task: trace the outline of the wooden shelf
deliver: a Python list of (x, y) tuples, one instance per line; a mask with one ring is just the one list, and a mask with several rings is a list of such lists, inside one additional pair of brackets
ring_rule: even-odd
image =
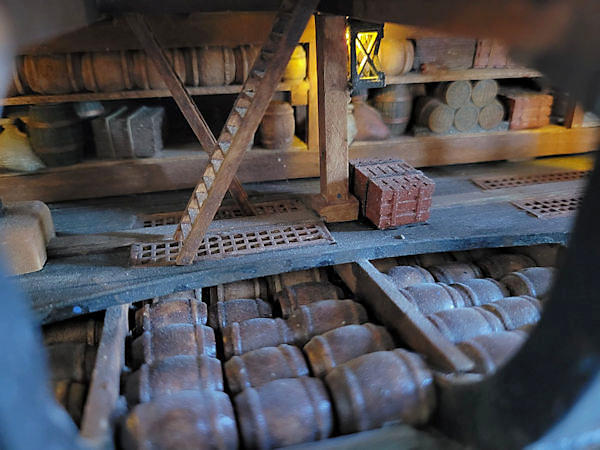
[[(48, 202), (194, 188), (207, 162), (207, 156), (196, 143), (181, 147), (165, 149), (159, 157), (142, 159), (122, 160), (97, 160), (64, 167), (46, 169), (32, 173), (0, 173), (0, 197), (7, 201), (28, 200), (40, 200)], [(600, 129), (589, 127), (568, 129), (558, 126), (551, 126), (540, 129), (532, 130), (417, 137), (406, 136), (380, 142), (354, 142), (349, 149), (349, 158), (382, 157), (402, 158), (415, 167), (424, 167), (501, 160), (522, 159), (554, 155), (583, 153), (595, 150), (600, 140)], [(255, 147), (246, 154), (237, 175), (242, 182), (258, 182), (274, 180), (319, 177), (319, 151), (309, 150), (303, 142), (296, 140), (293, 146), (286, 150), (269, 150)]]
[(533, 78), (542, 77), (543, 74), (535, 70), (521, 67), (519, 68), (478, 69), (471, 69), (447, 71), (442, 71), (430, 73), (409, 72), (406, 75), (386, 77), (386, 84), (390, 85), (399, 84), (410, 84), (462, 80), (504, 79), (517, 78)]
[[(97, 101), (122, 100), (132, 99), (155, 98), (161, 98), (170, 97), (171, 95), (168, 89), (161, 89), (157, 90), (134, 90), (114, 92), (86, 93), (61, 94), (53, 95), (28, 95), (9, 97), (0, 100), (0, 104), (6, 106), (23, 105), (42, 104), (66, 102)], [(223, 86), (214, 86), (188, 87), (187, 89), (190, 94), (194, 96), (230, 94), (236, 94), (241, 91), (242, 85), (227, 85)], [(279, 91), (292, 91), (293, 85), (287, 82), (281, 82), (278, 88)]]

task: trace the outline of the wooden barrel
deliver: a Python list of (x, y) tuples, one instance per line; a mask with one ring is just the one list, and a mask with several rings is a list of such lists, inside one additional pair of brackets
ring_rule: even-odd
[(283, 273), (271, 276), (267, 278), (269, 289), (271, 290), (271, 294), (275, 295), (287, 287), (291, 287), (297, 284), (309, 282), (327, 281), (327, 275), (325, 269), (313, 268), (312, 269)]
[(466, 341), (480, 335), (484, 335), (506, 330), (501, 321), (497, 316), (481, 307), (477, 306), (447, 310), (438, 312), (428, 316), (429, 319), (433, 324), (446, 338), (455, 343)]
[(272, 317), (271, 305), (260, 299), (237, 299), (224, 302), (218, 302), (210, 306), (208, 321), (209, 325), (216, 329), (222, 329), (235, 322), (240, 322), (254, 318), (267, 317)]
[(281, 101), (271, 101), (264, 115), (259, 128), (259, 133), (262, 144), (265, 148), (272, 149), (284, 149), (289, 147), (292, 143), (295, 131), (295, 127), (294, 112), (292, 107), (289, 103)]
[(216, 343), (213, 329), (204, 325), (178, 324), (173, 324), (153, 330), (152, 332), (146, 331), (133, 340), (131, 347), (131, 361), (130, 366), (135, 369), (144, 363), (150, 364), (177, 355), (184, 355), (216, 357)]
[(521, 346), (525, 341), (526, 337), (526, 333), (519, 331), (505, 331), (486, 335), (478, 336), (468, 341), (458, 344), (458, 348), (470, 358), (474, 363), (476, 372), (484, 374), (489, 374), (494, 372), (512, 356)]
[(393, 339), (384, 327), (374, 325), (370, 323), (360, 325), (347, 325), (314, 337), (304, 346), (303, 350), (309, 360), (312, 372), (315, 376), (322, 377), (335, 367), (364, 354), (385, 350), (394, 349)]
[(395, 285), (400, 289), (413, 285), (423, 283), (432, 283), (435, 281), (430, 272), (420, 266), (412, 265), (408, 265), (404, 266), (396, 266), (391, 268), (387, 273), (387, 274)]
[(437, 282), (448, 283), (456, 283), (475, 278), (480, 278), (482, 275), (481, 270), (474, 264), (467, 262), (450, 262), (429, 267), (429, 271), (433, 276)]
[(174, 324), (182, 324), (205, 325), (207, 321), (207, 308), (206, 304), (199, 300), (195, 299), (180, 299), (182, 300), (163, 301), (153, 304), (146, 304), (135, 313), (135, 319), (136, 325), (135, 330), (136, 334)]
[(231, 84), (235, 78), (235, 60), (233, 51), (231, 48), (220, 46), (208, 46), (197, 48), (198, 80), (200, 86), (221, 86)]
[(276, 379), (289, 378), (295, 378), (309, 375), (309, 371), (302, 352), (297, 347), (285, 344), (274, 347), (265, 347), (248, 352), (240, 356), (234, 356), (223, 365), (229, 389), (234, 395), (248, 388), (261, 386)]
[(134, 449), (163, 449), (208, 448), (233, 450), (238, 448), (238, 435), (235, 417), (232, 405), (228, 395), (223, 392), (208, 390), (197, 390), (195, 391), (186, 391), (165, 395), (150, 402), (139, 404), (132, 410), (125, 420), (121, 436), (121, 443), (123, 448)]
[(321, 379), (306, 377), (275, 380), (257, 388), (250, 388), (237, 395), (234, 400), (242, 440), (245, 448), (260, 449), (267, 449), (283, 447), (308, 442), (329, 438), (333, 430), (333, 418), (332, 409), (328, 394)]
[(479, 125), (484, 129), (488, 130), (493, 129), (499, 126), (504, 118), (505, 112), (504, 107), (500, 101), (494, 100), (489, 104), (481, 108), (480, 112), (479, 110), (478, 121)]
[(459, 283), (455, 283), (450, 285), (462, 295), (466, 306), (477, 306), (497, 301), (509, 295), (508, 291), (504, 285), (493, 279), (487, 278), (475, 278), (464, 280)]
[(532, 325), (538, 322), (540, 318), (540, 313), (542, 308), (540, 301), (532, 297), (526, 296), (510, 297), (501, 299), (495, 302), (484, 305), (483, 308), (493, 313), (500, 319), (507, 330), (515, 330), (523, 327), (527, 325)]
[(297, 345), (303, 345), (314, 336), (318, 335), (339, 327), (351, 324), (360, 324), (367, 321), (367, 315), (364, 307), (360, 304), (351, 300), (323, 300), (311, 304), (302, 306), (293, 313), (288, 320), (288, 324), (295, 336), (295, 341)]
[(82, 75), (85, 88), (90, 91), (95, 92), (116, 92), (126, 90), (133, 89), (134, 85), (130, 75), (132, 52), (126, 51), (107, 51), (105, 52), (92, 52), (84, 53), (82, 57)]
[(56, 380), (61, 379), (68, 379), (79, 382), (88, 382), (91, 378), (92, 373), (95, 363), (97, 351), (97, 347), (88, 345), (80, 342), (61, 342), (50, 345), (46, 347), (51, 378)]
[(436, 133), (443, 133), (448, 131), (452, 125), (454, 120), (454, 110), (437, 98), (427, 97), (421, 97), (416, 105), (416, 124), (427, 127), (432, 131)]
[(14, 62), (12, 66), (11, 71), (12, 76), (10, 84), (7, 90), (7, 96), (26, 95), (30, 90), (27, 81), (24, 74), (24, 56), (16, 56)]
[(408, 85), (394, 85), (378, 90), (373, 99), (373, 106), (381, 113), (383, 121), (389, 129), (392, 135), (397, 136), (404, 134), (406, 130), (412, 111), (412, 96)]
[(283, 319), (255, 318), (240, 323), (236, 322), (226, 327), (222, 331), (224, 354), (226, 360), (236, 355), (242, 355), (250, 351), (265, 347), (277, 346), (281, 344), (288, 344), (294, 342), (294, 334), (291, 328)]
[[(84, 81), (82, 77), (82, 62), (81, 55), (76, 53), (68, 53), (64, 54), (25, 56), (23, 58), (22, 75), (14, 79), (18, 81), (24, 80), (30, 89), (35, 92), (41, 94), (64, 94), (83, 91), (84, 87)], [(15, 83), (16, 88), (21, 83)], [(17, 70), (19, 69), (19, 65), (17, 61)], [(20, 90), (25, 90), (22, 85)]]
[(328, 282), (306, 282), (287, 287), (276, 296), (276, 301), (280, 308), (283, 317), (287, 318), (302, 305), (306, 305), (317, 301), (343, 298), (343, 291), (338, 287)]
[(432, 373), (418, 355), (401, 349), (390, 351), (379, 351), (360, 356), (335, 368), (324, 379), (331, 393), (335, 409), (339, 431), (343, 434), (357, 432), (380, 427), (387, 422), (400, 421), (410, 425), (420, 425), (427, 422), (435, 407), (435, 393)]
[[(131, 52), (130, 64), (129, 69), (130, 73), (130, 77), (136, 89), (141, 89), (145, 90), (152, 89), (166, 89), (167, 87), (151, 59), (149, 59), (144, 51)], [(187, 70), (186, 63), (183, 51), (179, 49), (165, 50), (167, 58), (181, 81), (186, 85), (191, 84), (187, 78)]]
[(412, 41), (408, 40), (401, 40), (385, 37), (381, 42), (378, 55), (381, 64), (381, 68), (387, 77), (405, 74), (411, 70), (414, 62), (414, 47)]
[(218, 359), (204, 356), (176, 355), (157, 362), (153, 364), (145, 364), (127, 377), (125, 388), (126, 397), (129, 404), (133, 404), (150, 401), (163, 395), (188, 390), (200, 390), (205, 389), (223, 391), (223, 381), (221, 364)]
[(473, 104), (478, 107), (482, 107), (489, 104), (495, 100), (498, 93), (499, 88), (498, 84), (495, 80), (490, 79), (484, 80), (475, 81), (472, 86), (471, 99)]
[(526, 295), (536, 297), (542, 300), (546, 299), (550, 293), (556, 271), (556, 269), (549, 267), (529, 267), (509, 274), (502, 278), (501, 282), (506, 285), (512, 295), (517, 296)]
[(249, 75), (256, 58), (260, 54), (261, 47), (253, 45), (242, 45), (234, 49), (235, 69), (235, 76), (234, 80), (236, 84), (242, 84), (245, 82)]
[(65, 342), (82, 343), (92, 346), (98, 345), (102, 331), (102, 322), (97, 320), (89, 319), (75, 319), (67, 322), (62, 322), (48, 325), (43, 328), (43, 340), (45, 346), (57, 343)]
[(217, 302), (239, 299), (250, 299), (255, 298), (268, 299), (268, 293), (266, 279), (258, 278), (254, 278), (256, 279), (244, 280), (219, 285), (209, 288), (209, 299), (211, 306)]
[(465, 302), (461, 294), (451, 287), (443, 283), (424, 283), (412, 285), (400, 290), (407, 300), (418, 308), (422, 313), (426, 315), (445, 310), (456, 308), (460, 308), (465, 306)]
[(462, 132), (471, 131), (477, 126), (479, 113), (479, 109), (473, 105), (468, 103), (458, 108), (455, 112), (453, 125), (454, 124), (455, 129)]
[(535, 262), (529, 257), (524, 255), (504, 253), (490, 256), (479, 260), (476, 262), (486, 276), (494, 279), (499, 280), (504, 276), (508, 274), (528, 267), (532, 267), (536, 266)]
[(307, 64), (306, 57), (306, 53), (302, 45), (297, 45), (294, 50), (290, 59), (285, 69), (283, 77), (284, 81), (295, 82), (300, 82), (306, 78)]
[(81, 121), (76, 115), (70, 103), (62, 103), (61, 104), (35, 105), (30, 108), (28, 124), (30, 142), (34, 151), (47, 166), (53, 167), (74, 164), (82, 160), (84, 149), (84, 135)]
[(459, 81), (444, 82), (435, 87), (435, 96), (452, 108), (456, 109), (466, 104), (471, 99), (472, 87), (470, 82), (465, 80), (457, 80)]

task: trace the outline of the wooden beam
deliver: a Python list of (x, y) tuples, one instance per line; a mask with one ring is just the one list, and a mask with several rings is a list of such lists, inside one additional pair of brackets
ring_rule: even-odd
[(265, 112), (294, 49), (309, 19), (318, 3), (318, 0), (300, 0), (294, 3), (286, 0), (282, 3), (270, 34), (255, 62), (241, 93), (234, 103), (233, 108), (219, 137), (218, 146), (204, 172), (189, 201), (174, 237), (183, 243), (176, 261), (180, 265), (192, 263), (206, 231), (216, 212), (240, 164), (245, 153), (251, 144), (255, 132)]
[(101, 339), (98, 349), (88, 394), (84, 409), (81, 430), (81, 436), (95, 448), (105, 448), (112, 447), (113, 439), (113, 418), (120, 392), (120, 376), (125, 364), (125, 339), (128, 333), (128, 303), (108, 308), (105, 315)]
[[(195, 103), (176, 73), (162, 48), (144, 17), (138, 14), (127, 15), (128, 22), (134, 33), (143, 46), (148, 56), (154, 64), (176, 103), (205, 151), (211, 156), (216, 148), (217, 142), (209, 127)], [(229, 190), (235, 200), (246, 215), (253, 215), (255, 211), (248, 199), (248, 196), (237, 177), (233, 177)]]
[(315, 19), (318, 96), (318, 122), (320, 161), (320, 194), (313, 198), (313, 207), (327, 222), (339, 222), (356, 220), (358, 216), (358, 201), (349, 192), (348, 144), (347, 135), (347, 107), (349, 99), (347, 75), (348, 59), (346, 44), (346, 17), (318, 15)]
[(568, 103), (567, 110), (564, 119), (564, 126), (567, 128), (572, 128), (581, 127), (583, 124), (585, 112), (582, 106), (572, 98), (569, 98)]
[(446, 339), (422, 313), (402, 295), (389, 279), (375, 268), (368, 260), (360, 260), (356, 263), (335, 266), (336, 271), (361, 302), (374, 312), (376, 317), (383, 325), (392, 330), (400, 337), (413, 349), (426, 356), (429, 362), (443, 370), (455, 372), (464, 372), (470, 370), (473, 366), (473, 362), (452, 343)]

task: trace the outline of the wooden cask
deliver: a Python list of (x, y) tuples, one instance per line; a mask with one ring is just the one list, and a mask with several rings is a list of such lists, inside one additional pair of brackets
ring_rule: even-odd
[(381, 69), (385, 73), (386, 77), (401, 75), (407, 73), (412, 69), (414, 61), (414, 47), (412, 41), (408, 40), (400, 40), (388, 37), (384, 37), (381, 42), (378, 54), (381, 65)]
[(333, 417), (331, 404), (326, 388), (319, 378), (302, 377), (275, 380), (257, 388), (249, 388), (236, 396), (234, 400), (241, 436), (245, 448), (262, 449), (275, 448), (325, 439), (329, 437), (333, 430)]
[(497, 301), (509, 295), (509, 292), (503, 284), (493, 279), (487, 278), (475, 278), (464, 280), (459, 283), (455, 283), (450, 285), (462, 295), (466, 306), (477, 306)]
[(430, 272), (419, 266), (409, 265), (411, 266), (400, 266), (392, 267), (387, 273), (387, 274), (398, 289), (422, 283), (432, 283), (435, 281)]
[(296, 310), (303, 306), (317, 301), (326, 300), (339, 299), (343, 298), (344, 293), (340, 288), (326, 281), (324, 282), (309, 282), (297, 284), (286, 288), (277, 295), (275, 300), (279, 306), (283, 317), (287, 318)]
[(478, 306), (446, 310), (435, 313), (428, 316), (429, 319), (438, 330), (451, 342), (456, 343), (472, 339), (477, 336), (489, 334), (505, 330), (503, 323), (497, 316), (483, 308)]
[(302, 348), (309, 361), (312, 372), (316, 377), (322, 377), (335, 367), (364, 354), (380, 351), (394, 349), (394, 343), (392, 338), (385, 328), (369, 323), (361, 325), (347, 325), (314, 337)]
[(39, 94), (65, 94), (82, 91), (84, 88), (84, 81), (82, 77), (82, 59), (80, 54), (72, 53), (64, 53), (66, 54), (43, 55), (28, 55), (22, 57), (22, 68), (20, 63), (21, 59), (17, 59), (17, 72), (15, 77), (13, 77), (15, 89), (21, 94), (25, 93), (26, 87)]
[(85, 143), (82, 123), (69, 103), (62, 103), (58, 104), (36, 105), (30, 107), (28, 125), (30, 142), (34, 151), (47, 166), (51, 167), (69, 165), (80, 162), (83, 156)]
[(528, 325), (536, 324), (540, 320), (541, 305), (540, 301), (532, 297), (526, 296), (510, 297), (501, 299), (495, 302), (483, 305), (483, 308), (493, 313), (500, 319), (507, 330), (516, 330)]
[(345, 433), (357, 432), (380, 427), (387, 422), (400, 421), (410, 425), (422, 425), (428, 421), (435, 407), (435, 393), (432, 374), (419, 355), (400, 349), (390, 351), (380, 351), (360, 356), (335, 368), (326, 375), (325, 381), (331, 393), (340, 432)]
[(490, 130), (498, 127), (501, 123), (504, 117), (505, 113), (504, 106), (498, 100), (494, 100), (489, 104), (482, 107), (479, 112), (478, 119), (478, 124), (485, 130)]
[(237, 84), (242, 84), (245, 82), (249, 75), (256, 58), (260, 52), (261, 47), (254, 45), (242, 45), (234, 49), (235, 69), (235, 75), (234, 82)]
[(208, 390), (185, 391), (163, 396), (153, 401), (137, 405), (129, 414), (125, 420), (121, 435), (122, 448), (131, 449), (207, 449), (232, 450), (238, 449), (238, 435), (234, 411), (228, 395), (223, 392)]
[[(155, 89), (166, 89), (167, 87), (152, 60), (148, 57), (144, 51), (136, 51), (132, 53), (130, 61), (130, 75), (135, 88), (144, 90)], [(187, 72), (186, 63), (183, 50), (176, 49), (165, 50), (165, 54), (168, 60), (181, 81), (187, 85), (191, 84), (187, 78)]]
[(406, 299), (426, 315), (445, 310), (467, 306), (463, 297), (453, 288), (443, 283), (423, 283), (410, 286), (399, 290)]
[(547, 299), (551, 291), (556, 271), (556, 269), (549, 267), (528, 267), (502, 277), (501, 282), (506, 285), (511, 294), (515, 296), (525, 295), (535, 297), (541, 300)]
[(529, 257), (524, 255), (503, 253), (505, 254), (501, 254), (491, 255), (485, 258), (480, 259), (476, 263), (482, 270), (485, 276), (499, 280), (507, 274), (529, 267), (533, 267), (536, 266), (535, 262)]
[(417, 124), (428, 128), (435, 133), (446, 133), (451, 127), (454, 120), (454, 110), (449, 106), (437, 98), (427, 97), (422, 97), (417, 101), (415, 110), (416, 120)]
[(263, 146), (268, 149), (285, 149), (291, 146), (295, 132), (295, 124), (293, 107), (289, 103), (281, 101), (271, 101), (262, 119), (259, 130), (259, 135)]
[(325, 269), (313, 268), (312, 269), (283, 273), (267, 277), (267, 280), (270, 291), (273, 296), (288, 287), (291, 287), (297, 284), (308, 282), (312, 282), (327, 281), (328, 279)]
[(286, 67), (284, 71), (283, 78), (286, 81), (294, 83), (300, 82), (306, 78), (307, 67), (306, 52), (302, 45), (297, 45), (294, 50)]
[(209, 288), (209, 300), (211, 305), (221, 301), (226, 301), (238, 299), (250, 299), (255, 298), (268, 299), (268, 293), (267, 284), (264, 278), (256, 278), (248, 280), (243, 280), (219, 285)]
[(234, 356), (223, 365), (229, 389), (234, 395), (246, 389), (261, 386), (273, 380), (287, 378), (295, 378), (310, 375), (304, 356), (298, 347), (285, 344), (274, 347), (266, 347), (247, 352), (240, 356)]
[(464, 132), (471, 131), (477, 126), (479, 113), (479, 109), (473, 105), (468, 103), (458, 108), (455, 112), (453, 125), (457, 131)]
[(265, 347), (273, 347), (282, 344), (288, 344), (294, 342), (294, 332), (287, 322), (279, 318), (254, 318), (240, 323), (236, 322), (226, 327), (222, 331), (223, 347), (225, 360), (237, 355), (242, 355), (250, 351)]
[(412, 96), (409, 87), (405, 85), (394, 85), (378, 90), (373, 99), (373, 105), (381, 114), (383, 121), (390, 131), (390, 135), (397, 136), (404, 134), (410, 119), (412, 108)]
[(513, 355), (514, 355), (526, 340), (526, 333), (519, 330), (507, 331), (478, 336), (470, 340), (458, 344), (458, 348), (474, 362), (476, 372), (484, 374), (489, 374), (494, 372), (508, 360)]
[(324, 300), (302, 306), (293, 313), (288, 320), (288, 324), (294, 335), (296, 345), (303, 345), (314, 336), (324, 333), (330, 330), (351, 324), (360, 324), (367, 321), (367, 315), (364, 307), (360, 304), (351, 300)]
[(434, 95), (442, 101), (452, 108), (456, 109), (468, 103), (471, 97), (472, 91), (472, 86), (470, 82), (465, 80), (457, 80), (459, 81), (444, 82), (437, 85), (434, 91)]
[(474, 105), (478, 107), (482, 107), (489, 104), (495, 100), (498, 93), (499, 88), (498, 84), (495, 80), (491, 79), (485, 80), (479, 80), (473, 82), (471, 95), (471, 100)]
[(193, 298), (179, 300), (161, 301), (151, 304), (146, 304), (135, 312), (135, 330), (136, 334), (147, 331), (174, 324), (182, 324), (205, 325), (207, 321), (207, 305), (201, 301)]
[(236, 322), (242, 322), (250, 319), (264, 317), (268, 318), (272, 316), (272, 310), (270, 305), (261, 299), (236, 299), (224, 302), (218, 302), (210, 306), (209, 310), (208, 321), (209, 325), (216, 329), (222, 329)]
[(82, 76), (85, 89), (94, 92), (116, 92), (135, 88), (130, 72), (132, 52), (126, 51), (107, 51), (105, 52), (88, 52), (83, 54), (81, 64)]
[(455, 262), (450, 262), (432, 266), (427, 269), (435, 279), (435, 281), (445, 283), (455, 283), (482, 277), (482, 272), (477, 265), (467, 262)]
[(220, 46), (207, 46), (205, 47), (200, 47), (196, 49), (197, 55), (199, 86), (221, 86), (231, 84), (235, 78), (235, 60), (232, 48)]

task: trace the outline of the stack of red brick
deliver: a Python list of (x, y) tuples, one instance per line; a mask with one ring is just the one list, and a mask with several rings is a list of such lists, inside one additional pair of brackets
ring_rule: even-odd
[(553, 101), (552, 95), (515, 89), (505, 89), (500, 92), (508, 107), (509, 127), (514, 130), (537, 128), (545, 126), (550, 123), (550, 118)]
[(363, 159), (350, 161), (351, 183), (353, 193), (360, 201), (361, 213), (374, 223), (378, 228), (383, 229), (413, 223), (427, 221), (430, 215), (431, 200), (435, 186), (434, 181), (427, 177), (420, 171), (400, 160)]

